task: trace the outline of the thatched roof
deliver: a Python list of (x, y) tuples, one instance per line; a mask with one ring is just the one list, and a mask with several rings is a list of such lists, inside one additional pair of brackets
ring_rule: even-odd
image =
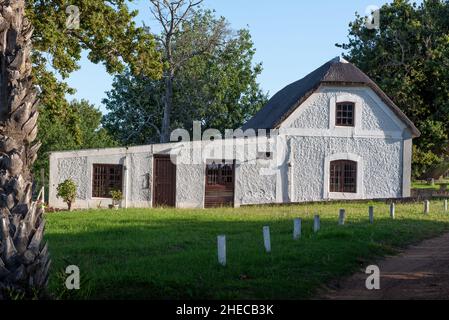
[(419, 137), (420, 133), (413, 123), (375, 83), (364, 73), (354, 65), (337, 56), (302, 79), (287, 86), (272, 97), (264, 107), (251, 119), (243, 126), (242, 130), (253, 129), (277, 129), (283, 121), (311, 95), (322, 85), (339, 86), (337, 85), (356, 86), (366, 86), (372, 89), (384, 102), (407, 126), (414, 137)]

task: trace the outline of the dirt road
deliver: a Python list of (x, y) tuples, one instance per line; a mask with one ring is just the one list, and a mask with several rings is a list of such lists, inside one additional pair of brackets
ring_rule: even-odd
[(335, 284), (332, 289), (321, 296), (320, 299), (333, 299), (340, 300), (344, 299), (355, 300), (449, 300), (449, 233), (441, 237), (426, 241), (417, 246), (411, 247), (398, 256), (388, 258), (378, 263), (381, 274), (380, 281), (380, 290), (376, 290), (370, 291), (366, 289), (365, 283), (368, 276), (364, 271), (356, 274)]

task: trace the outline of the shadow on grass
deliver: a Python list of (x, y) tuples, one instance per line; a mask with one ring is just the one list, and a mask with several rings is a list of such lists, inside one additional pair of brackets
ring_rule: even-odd
[[(76, 230), (63, 231), (63, 226), (50, 227), (46, 235), (53, 261), (50, 289), (56, 297), (72, 299), (305, 299), (311, 297), (319, 287), (333, 279), (348, 275), (385, 255), (393, 254), (400, 248), (449, 231), (449, 222), (406, 219), (397, 220), (379, 219), (374, 225), (361, 221), (338, 226), (335, 219), (323, 218), (320, 233), (312, 233), (312, 218), (304, 219), (302, 238), (295, 242), (292, 238), (292, 220), (250, 221), (199, 221), (195, 219), (177, 219), (168, 220), (135, 221), (131, 219), (118, 219), (112, 227), (85, 226), (84, 231)], [(81, 277), (87, 279), (75, 294), (67, 294), (63, 288), (64, 278), (59, 275), (70, 264), (80, 266)], [(227, 235), (227, 252), (228, 264), (225, 268), (217, 265), (216, 236), (222, 234)], [(262, 230), (263, 225), (269, 225), (271, 229), (272, 254), (264, 253)]]

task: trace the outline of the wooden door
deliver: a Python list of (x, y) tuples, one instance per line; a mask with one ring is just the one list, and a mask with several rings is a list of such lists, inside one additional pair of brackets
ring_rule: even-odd
[(223, 162), (212, 162), (206, 166), (205, 198), (205, 208), (209, 208), (225, 206), (234, 206), (234, 191), (235, 169), (235, 163), (231, 164), (227, 164)]
[(176, 207), (176, 165), (172, 163), (170, 155), (155, 155), (153, 164), (154, 168), (153, 173), (153, 207)]

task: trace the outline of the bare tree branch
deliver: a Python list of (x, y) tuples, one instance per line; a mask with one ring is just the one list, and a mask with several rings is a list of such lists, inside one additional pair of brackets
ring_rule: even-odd
[[(163, 31), (161, 36), (155, 37), (164, 52), (164, 57), (167, 64), (164, 74), (165, 82), (165, 91), (163, 99), (163, 118), (160, 133), (162, 143), (169, 141), (171, 124), (171, 115), (173, 108), (173, 92), (175, 73), (193, 58), (204, 54), (211, 53), (222, 44), (221, 41), (226, 42), (226, 33), (229, 33), (229, 29), (224, 19), (217, 20), (213, 27), (202, 25), (202, 21), (188, 21), (195, 14), (195, 8), (202, 4), (204, 0), (150, 0), (152, 6), (151, 10), (152, 14), (161, 26)], [(188, 28), (199, 28), (193, 32), (188, 33)]]

